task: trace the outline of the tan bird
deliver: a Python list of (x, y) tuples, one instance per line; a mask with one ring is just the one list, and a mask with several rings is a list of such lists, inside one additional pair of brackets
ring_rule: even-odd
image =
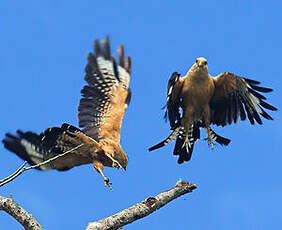
[[(269, 120), (273, 120), (273, 118), (265, 112), (263, 108), (271, 110), (277, 110), (275, 107), (265, 102), (265, 97), (257, 92), (272, 92), (270, 88), (259, 87), (260, 82), (237, 76), (231, 73), (225, 72), (215, 77), (209, 76), (207, 61), (204, 57), (199, 57), (184, 77), (180, 77), (179, 73), (174, 72), (169, 80), (168, 87), (167, 100), (165, 118), (168, 116), (172, 132), (165, 140), (154, 146), (148, 149), (151, 151), (164, 146), (172, 139), (176, 139), (174, 151), (174, 155), (179, 155), (178, 163), (182, 163), (191, 159), (194, 144), (200, 137), (200, 128), (203, 127), (207, 134), (207, 138), (209, 145), (213, 146), (215, 141), (222, 145), (228, 145), (231, 141), (215, 133), (210, 127), (211, 123), (219, 126), (223, 126), (237, 122), (240, 115), (242, 121), (246, 119), (246, 113), (251, 124), (257, 123), (262, 124), (260, 115)], [(180, 110), (182, 108), (182, 115)]]
[(61, 171), (69, 169), (79, 165), (92, 163), (94, 167), (102, 176), (106, 185), (111, 188), (109, 179), (104, 176), (103, 172), (104, 166), (120, 168), (126, 169), (128, 158), (120, 145), (120, 133), (124, 114), (129, 104), (131, 96), (131, 91), (129, 86), (131, 67), (130, 57), (125, 58), (123, 46), (120, 46), (118, 51), (119, 57), (119, 66), (111, 55), (109, 39), (104, 39), (102, 47), (96, 39), (94, 44), (95, 50), (95, 54), (89, 53), (85, 79), (88, 84), (81, 89), (82, 96), (78, 110), (79, 126), (83, 128), (82, 130), (68, 124), (64, 124), (60, 127), (49, 128), (39, 135), (35, 134), (37, 133), (17, 131), (18, 136), (6, 134), (6, 139), (3, 140), (4, 146), (32, 165), (37, 164), (74, 148), (82, 144), (82, 146), (68, 154), (55, 160), (49, 164), (40, 166), (40, 170), (56, 169)]

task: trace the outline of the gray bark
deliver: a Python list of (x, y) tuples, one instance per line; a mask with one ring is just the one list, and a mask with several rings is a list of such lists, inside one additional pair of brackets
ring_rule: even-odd
[(43, 230), (43, 229), (40, 225), (31, 214), (30, 214), (21, 207), (11, 198), (7, 198), (0, 196), (0, 210), (2, 210), (6, 212), (12, 216), (27, 230)]
[(197, 188), (195, 184), (190, 184), (185, 181), (180, 181), (171, 189), (167, 191), (163, 192), (158, 195), (154, 197), (150, 197), (139, 203), (135, 205), (116, 214), (101, 220), (87, 224), (86, 230), (102, 230), (110, 229), (112, 230), (121, 228), (123, 226), (133, 222), (150, 214), (158, 209), (162, 207), (171, 201), (183, 195), (192, 191)]

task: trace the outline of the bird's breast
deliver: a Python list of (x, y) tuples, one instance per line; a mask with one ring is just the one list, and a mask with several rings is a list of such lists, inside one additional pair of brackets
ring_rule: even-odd
[(183, 86), (182, 93), (183, 109), (187, 116), (193, 117), (193, 119), (201, 119), (203, 111), (206, 110), (207, 106), (209, 106), (209, 103), (213, 94), (214, 88), (213, 82), (211, 81), (209, 77), (203, 78), (195, 77), (191, 77), (185, 81)]
[(209, 102), (210, 99), (212, 95), (214, 89), (213, 82), (211, 82), (209, 78), (199, 78), (195, 77), (193, 78), (191, 77), (185, 81), (182, 90), (182, 94), (183, 98), (191, 102), (196, 101), (194, 102), (200, 103)]

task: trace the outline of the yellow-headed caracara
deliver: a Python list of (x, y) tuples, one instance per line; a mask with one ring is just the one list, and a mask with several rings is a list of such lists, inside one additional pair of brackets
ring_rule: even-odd
[(97, 40), (94, 42), (95, 54), (89, 52), (85, 78), (88, 84), (81, 89), (82, 97), (78, 109), (79, 126), (83, 128), (82, 130), (68, 124), (64, 124), (60, 127), (49, 128), (39, 135), (31, 132), (24, 132), (17, 130), (18, 136), (14, 136), (6, 133), (6, 137), (3, 141), (5, 147), (32, 165), (37, 164), (72, 149), (78, 145), (83, 144), (82, 146), (70, 153), (57, 159), (49, 164), (41, 166), (40, 170), (56, 169), (59, 170), (67, 170), (75, 166), (93, 163), (94, 167), (102, 176), (106, 185), (111, 188), (109, 179), (104, 176), (103, 171), (104, 166), (120, 168), (126, 169), (128, 158), (120, 145), (120, 133), (124, 114), (129, 104), (131, 96), (131, 92), (129, 86), (131, 67), (130, 57), (125, 58), (124, 54), (123, 45), (118, 48), (119, 61), (119, 65), (115, 63), (115, 59), (111, 56), (109, 40), (108, 38), (102, 41), (102, 47)]
[[(237, 122), (240, 115), (242, 121), (246, 119), (246, 113), (251, 124), (257, 123), (262, 124), (260, 115), (266, 119), (273, 120), (273, 118), (265, 112), (263, 108), (275, 111), (277, 109), (264, 101), (266, 98), (258, 92), (271, 92), (272, 89), (258, 86), (260, 82), (237, 76), (231, 73), (225, 72), (213, 78), (208, 72), (207, 59), (199, 57), (184, 77), (180, 77), (179, 73), (173, 73), (168, 83), (167, 102), (166, 106), (165, 119), (168, 115), (172, 132), (167, 139), (148, 149), (151, 151), (164, 146), (172, 139), (176, 139), (176, 142), (173, 154), (179, 156), (178, 163), (180, 164), (191, 159), (194, 144), (200, 137), (200, 127), (204, 128), (208, 136), (207, 138), (209, 145), (213, 146), (214, 140), (222, 145), (228, 145), (230, 140), (220, 136), (213, 131), (210, 127), (211, 123), (219, 126), (223, 126)], [(180, 107), (183, 110), (181, 115)]]

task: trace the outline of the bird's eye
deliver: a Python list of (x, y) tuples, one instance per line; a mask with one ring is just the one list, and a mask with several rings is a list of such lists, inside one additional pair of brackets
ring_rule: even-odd
[(207, 65), (207, 61), (206, 62), (205, 60), (204, 65)]
[(196, 59), (196, 63), (198, 63), (198, 59)]

